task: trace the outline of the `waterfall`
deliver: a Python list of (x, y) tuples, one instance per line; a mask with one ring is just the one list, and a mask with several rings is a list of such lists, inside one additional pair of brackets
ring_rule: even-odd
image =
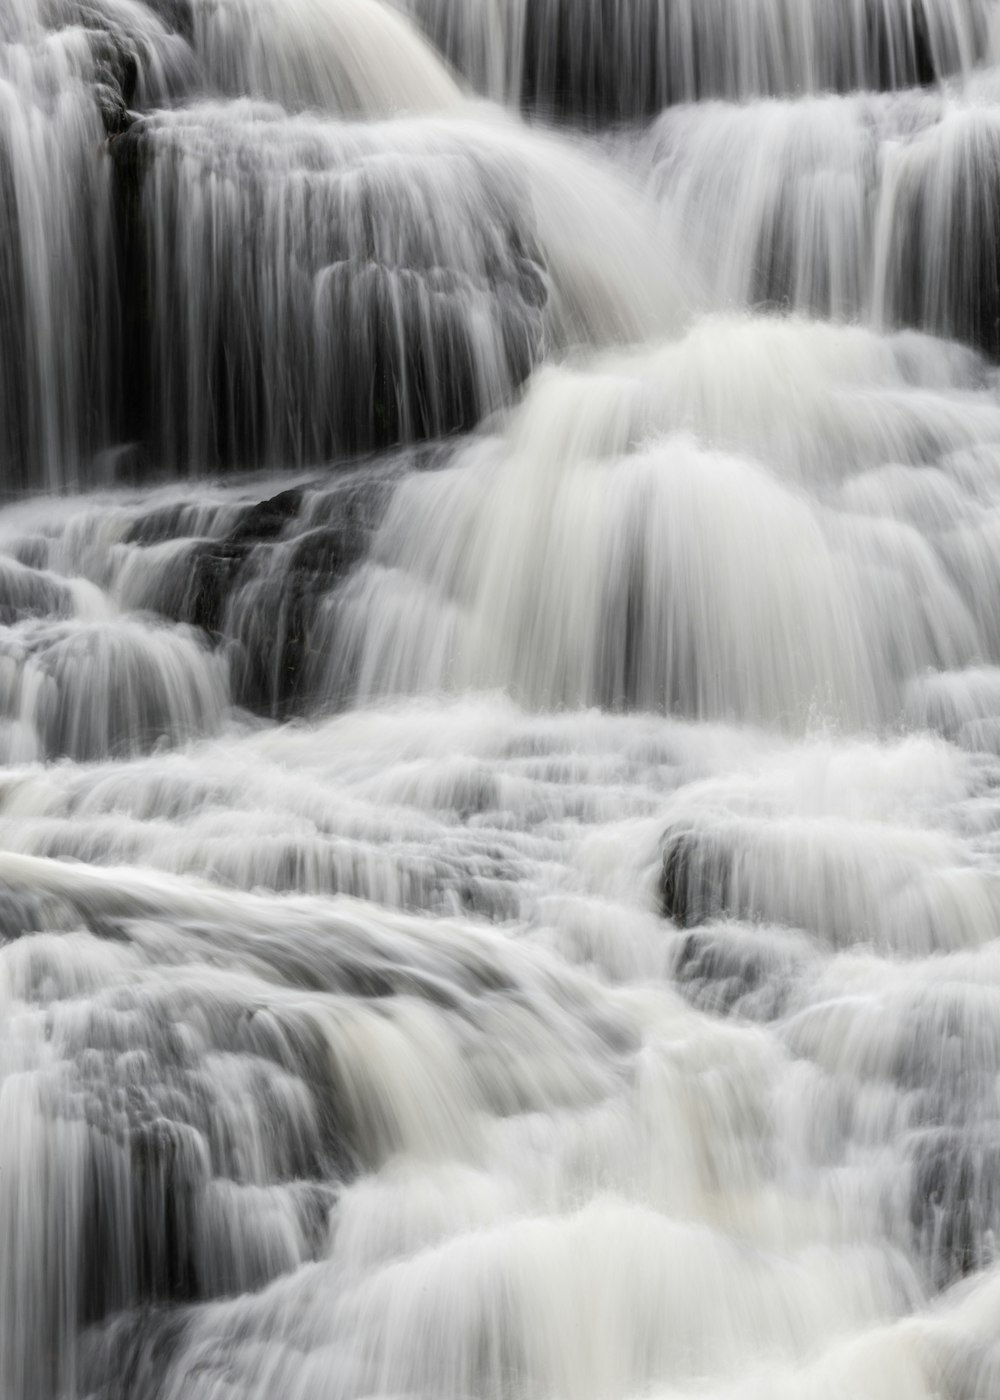
[[(974, 344), (994, 358), (1000, 353), (1000, 267), (997, 260), (997, 209), (1000, 198), (1000, 140), (994, 80), (977, 78), (966, 91), (812, 98), (788, 102), (763, 102), (747, 109), (719, 104), (679, 108), (665, 114), (640, 138), (632, 155), (671, 222), (681, 219), (694, 232), (700, 266), (719, 305), (787, 306), (815, 315), (851, 320), (861, 318), (884, 330), (905, 324)], [(737, 222), (731, 218), (734, 197), (743, 213)]]
[(531, 141), (501, 118), (413, 119), (369, 125), (288, 116), (280, 109), (233, 103), (156, 114), (122, 138), (124, 178), (141, 186), (134, 238), (142, 249), (142, 278), (150, 290), (151, 329), (134, 354), (149, 361), (135, 396), (149, 402), (145, 433), (151, 448), (174, 472), (223, 465), (297, 465), (472, 428), (485, 415), (509, 402), (544, 355), (588, 343), (629, 342), (654, 327), (680, 324), (694, 288), (682, 286), (670, 264), (647, 273), (661, 236), (636, 191), (581, 151), (550, 139)]
[(668, 104), (715, 98), (739, 100), (769, 95), (860, 89), (900, 89), (965, 74), (992, 51), (995, 12), (990, 0), (727, 0), (550, 0), (537, 4), (511, 0), (406, 0), (405, 8), (476, 88), (497, 101), (510, 101), (577, 118), (633, 118), (653, 114)]
[(1000, 1393), (1000, 232), (1000, 4), (987, 0), (6, 0), (0, 32), (0, 1400), (985, 1400)]
[(236, 98), (248, 96), (278, 103), (290, 111), (311, 108), (344, 114), (386, 116), (400, 109), (411, 112), (440, 110), (461, 101), (460, 90), (432, 49), (410, 25), (377, 0), (349, 0), (339, 5), (323, 0), (194, 0), (192, 6), (193, 46), (203, 66), (208, 90)]
[(3, 205), (3, 236), (0, 245), (0, 448), (5, 466), (3, 488), (7, 493), (27, 485), (52, 489), (78, 476), (82, 456), (105, 442), (115, 385), (111, 374), (116, 299), (109, 156), (102, 140), (106, 124), (112, 130), (141, 86), (151, 99), (166, 86), (177, 57), (167, 33), (145, 6), (125, 2), (83, 7), (70, 3), (50, 5), (45, 13), (27, 0), (13, 0), (0, 21), (0, 189)]

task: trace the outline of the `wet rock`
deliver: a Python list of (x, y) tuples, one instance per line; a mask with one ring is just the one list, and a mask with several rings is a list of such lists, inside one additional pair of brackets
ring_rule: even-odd
[(127, 106), (119, 91), (111, 85), (101, 84), (94, 89), (105, 131), (109, 137), (118, 137), (126, 131), (132, 120)]
[[(313, 701), (311, 654), (316, 647), (329, 646), (332, 640), (325, 629), (318, 636), (324, 599), (364, 554), (368, 532), (358, 524), (348, 495), (341, 501), (346, 518), (333, 525), (322, 525), (274, 544), (270, 549), (256, 547), (233, 585), (222, 628), (226, 637), (238, 645), (233, 661), (233, 692), (239, 703), (259, 713), (279, 717), (308, 708)], [(279, 524), (271, 502), (258, 518), (271, 531)]]
[(660, 891), (663, 913), (684, 929), (692, 927), (724, 914), (729, 906), (731, 853), (705, 833), (669, 833), (664, 846), (660, 879)]
[(685, 997), (698, 1008), (714, 1014), (735, 1014), (763, 1021), (773, 1020), (783, 1013), (802, 956), (785, 942), (779, 942), (773, 931), (719, 928), (687, 933), (682, 939), (674, 962), (674, 976)]
[(215, 635), (221, 633), (228, 603), (247, 556), (248, 547), (222, 541), (219, 545), (209, 544), (198, 547), (191, 555), (192, 570), (178, 618)]
[(169, 29), (181, 35), (190, 42), (194, 36), (194, 15), (191, 0), (145, 0), (146, 4), (155, 12)]
[(0, 555), (0, 625), (9, 626), (26, 619), (44, 617), (65, 618), (73, 614), (72, 598), (68, 588), (62, 581)]
[(1000, 1129), (978, 1126), (967, 1129), (937, 1129), (920, 1136), (913, 1145), (910, 1217), (918, 1248), (935, 1287), (940, 1288), (988, 1265), (996, 1255), (997, 1232), (1000, 1228)]
[(95, 31), (92, 42), (95, 70), (94, 92), (107, 135), (111, 137), (119, 136), (127, 130), (132, 120), (131, 110), (134, 106), (139, 78), (139, 61), (136, 52), (129, 48), (124, 40), (106, 31)]
[(226, 537), (225, 544), (229, 547), (274, 540), (279, 536), (291, 519), (298, 514), (304, 495), (304, 488), (297, 487), (286, 490), (269, 499), (248, 507), (243, 516)]
[(208, 510), (177, 501), (139, 516), (126, 534), (127, 544), (155, 551), (177, 540), (177, 552), (169, 552), (135, 584), (132, 605), (202, 630), (217, 643), (229, 644), (233, 697), (242, 707), (268, 715), (286, 715), (307, 708), (313, 699), (311, 656), (315, 647), (329, 645), (324, 615), (324, 601), (365, 553), (370, 532), (380, 515), (390, 478), (368, 477), (363, 469), (321, 488), (297, 486), (260, 501)]

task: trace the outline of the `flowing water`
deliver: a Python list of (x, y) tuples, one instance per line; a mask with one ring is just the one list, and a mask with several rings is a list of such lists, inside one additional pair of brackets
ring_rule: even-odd
[(1000, 1373), (1000, 10), (996, 0), (26, 0), (4, 0), (0, 24), (0, 1400), (998, 1400)]

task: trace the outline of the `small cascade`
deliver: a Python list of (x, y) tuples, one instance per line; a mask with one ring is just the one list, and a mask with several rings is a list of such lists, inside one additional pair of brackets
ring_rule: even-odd
[(649, 328), (679, 324), (686, 302), (669, 262), (649, 272), (656, 244), (649, 212), (632, 190), (594, 159), (555, 139), (535, 139), (499, 117), (347, 125), (245, 104), (220, 104), (156, 116), (139, 124), (121, 145), (122, 178), (141, 184), (139, 228), (150, 305), (136, 309), (148, 334), (149, 378), (134, 388), (154, 453), (176, 472), (220, 465), (305, 465), (339, 453), (363, 451), (467, 429), (511, 399), (541, 357), (579, 344), (630, 341)]
[[(678, 221), (692, 231), (706, 281), (718, 303), (786, 307), (816, 315), (865, 320), (878, 327), (914, 326), (976, 345), (995, 359), (1000, 355), (1000, 269), (997, 258), (997, 208), (1000, 191), (1000, 118), (993, 83), (981, 78), (965, 95), (926, 93), (884, 97), (870, 95), (762, 103), (748, 108), (724, 105), (695, 106), (663, 114), (640, 144), (637, 159), (668, 216), (671, 232)], [(735, 202), (742, 214), (730, 217)]]
[(26, 486), (53, 488), (78, 479), (87, 456), (107, 444), (117, 386), (114, 373), (116, 297), (110, 162), (103, 137), (120, 128), (130, 102), (162, 97), (183, 66), (181, 46), (144, 5), (128, 0), (82, 5), (66, 0), (13, 0), (0, 19), (0, 452), (4, 466), (2, 489), (7, 495)]
[[(504, 439), (472, 447), (445, 472), (401, 482), (366, 562), (340, 596), (339, 646), (330, 646), (330, 693), (343, 694), (353, 683), (360, 698), (451, 688), (508, 686), (531, 704), (639, 706), (694, 716), (800, 724), (819, 711), (851, 723), (886, 723), (898, 714), (906, 684), (929, 667), (951, 669), (1000, 655), (993, 605), (998, 579), (990, 557), (999, 479), (995, 467), (972, 468), (978, 447), (1000, 441), (995, 377), (972, 355), (918, 336), (887, 340), (856, 330), (786, 320), (701, 322), (687, 338), (637, 356), (607, 361), (584, 372), (550, 371), (540, 377)], [(933, 497), (922, 511), (919, 493), (927, 479), (955, 497), (952, 513), (939, 516)], [(913, 496), (912, 514), (900, 519), (906, 496)]]
[(989, 0), (583, 0), (547, 0), (533, 5), (524, 0), (406, 0), (406, 6), (449, 60), (480, 91), (495, 100), (524, 105), (545, 114), (591, 121), (633, 119), (656, 113), (668, 105), (717, 98), (735, 100), (810, 92), (894, 89), (933, 84), (952, 75), (965, 74), (990, 51), (993, 8)]

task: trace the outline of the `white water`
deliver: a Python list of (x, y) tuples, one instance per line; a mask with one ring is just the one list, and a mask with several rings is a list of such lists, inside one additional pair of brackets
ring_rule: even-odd
[(685, 307), (699, 294), (697, 277), (678, 278), (675, 258), (662, 259), (653, 214), (629, 183), (565, 138), (533, 136), (495, 111), (461, 110), (450, 118), (350, 124), (239, 102), (155, 114), (137, 130), (138, 160), (150, 162), (142, 209), (153, 301), (151, 360), (158, 450), (175, 469), (211, 465), (217, 460), (282, 465), (466, 428), (511, 399), (536, 362), (571, 346), (625, 342), (681, 324)]
[(460, 92), (433, 51), (405, 21), (378, 0), (344, 0), (339, 5), (328, 0), (198, 0), (194, 7), (194, 46), (205, 67), (210, 85), (232, 96), (249, 96), (275, 101), (291, 109), (312, 108), (373, 116), (444, 109), (460, 101)]
[[(0, 380), (0, 450), (3, 454), (5, 493), (26, 483), (53, 488), (78, 474), (81, 455), (105, 437), (113, 392), (109, 372), (114, 336), (113, 257), (108, 161), (102, 147), (102, 107), (116, 103), (105, 80), (131, 66), (137, 94), (159, 98), (183, 65), (180, 45), (145, 6), (132, 0), (100, 0), (85, 7), (63, 0), (42, 6), (29, 0), (6, 0), (0, 20), (0, 191), (2, 195), (3, 242), (0, 246), (0, 292), (3, 368)], [(104, 19), (113, 30), (113, 38), (101, 28)]]
[(736, 100), (766, 95), (882, 87), (899, 88), (967, 72), (991, 49), (994, 9), (991, 0), (879, 0), (702, 0), (545, 0), (537, 5), (518, 0), (405, 0), (404, 4), (456, 66), (480, 90), (497, 100), (524, 101), (541, 109), (629, 118), (657, 111), (668, 103), (720, 97)]
[(973, 342), (995, 355), (1000, 345), (997, 322), (1000, 270), (997, 260), (997, 207), (1000, 154), (996, 77), (987, 72), (960, 89), (886, 96), (869, 94), (759, 103), (747, 109), (716, 103), (667, 111), (638, 142), (637, 160), (673, 229), (679, 219), (688, 230), (706, 279), (720, 303), (770, 304), (843, 319), (862, 318), (884, 330), (904, 323)]
[(0, 1400), (992, 1400), (1000, 1391), (1000, 263), (997, 252), (1000, 13), (990, 0), (680, 0), (592, 5), (240, 0), (19, 0), (0, 15), (0, 949)]

